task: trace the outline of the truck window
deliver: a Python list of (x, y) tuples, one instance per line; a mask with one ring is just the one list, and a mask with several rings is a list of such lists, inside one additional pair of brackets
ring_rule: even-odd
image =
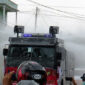
[(53, 67), (54, 63), (55, 49), (54, 47), (39, 47), (41, 46), (37, 47), (33, 47), (31, 46), (32, 47), (28, 46), (10, 46), (8, 55), (6, 61), (6, 65), (10, 67), (16, 67), (22, 63), (24, 61), (33, 60), (31, 61), (36, 61), (45, 67)]

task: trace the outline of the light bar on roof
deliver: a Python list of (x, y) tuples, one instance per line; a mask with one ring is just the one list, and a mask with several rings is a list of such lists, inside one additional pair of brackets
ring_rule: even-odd
[(42, 34), (44, 35), (40, 34), (23, 34), (22, 37), (42, 37), (51, 38), (53, 36), (50, 34)]
[(23, 37), (32, 37), (32, 34), (23, 34)]

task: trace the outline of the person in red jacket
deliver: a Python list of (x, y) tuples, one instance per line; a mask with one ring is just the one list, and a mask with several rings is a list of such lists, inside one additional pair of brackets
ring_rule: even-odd
[(46, 68), (47, 74), (47, 84), (45, 85), (58, 85), (56, 77), (56, 71), (50, 68)]

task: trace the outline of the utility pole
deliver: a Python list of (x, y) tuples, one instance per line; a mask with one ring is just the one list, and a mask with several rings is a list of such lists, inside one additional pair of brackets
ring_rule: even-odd
[(36, 33), (37, 26), (37, 22), (39, 9), (40, 8), (36, 7), (35, 19), (35, 31)]

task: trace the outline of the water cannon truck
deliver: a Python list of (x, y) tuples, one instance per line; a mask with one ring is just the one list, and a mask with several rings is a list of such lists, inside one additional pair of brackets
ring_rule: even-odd
[[(65, 83), (65, 78), (67, 77), (66, 60), (67, 53), (66, 48), (65, 50), (63, 43), (64, 45), (63, 40), (61, 40), (57, 38), (56, 39), (56, 34), (60, 33), (59, 32), (59, 27), (57, 26), (50, 26), (49, 31), (49, 33), (48, 34), (44, 33), (45, 34), (37, 33), (24, 33), (24, 26), (15, 26), (14, 29), (14, 33), (18, 35), (15, 37), (10, 37), (9, 40), (8, 48), (4, 48), (3, 50), (4, 60), (4, 69), (5, 67), (4, 76), (7, 72), (8, 73), (12, 71), (15, 71), (15, 74), (17, 70), (19, 65), (24, 61), (35, 61), (37, 62), (45, 68), (47, 73), (47, 84), (50, 85), (50, 84), (53, 85), (58, 85), (58, 81), (59, 77), (58, 67), (60, 66), (62, 70), (62, 74), (61, 79), (59, 83), (61, 84), (59, 85), (68, 85), (66, 84)], [(53, 78), (53, 77), (56, 79), (50, 79), (49, 77)], [(15, 81), (17, 81), (16, 78)]]

